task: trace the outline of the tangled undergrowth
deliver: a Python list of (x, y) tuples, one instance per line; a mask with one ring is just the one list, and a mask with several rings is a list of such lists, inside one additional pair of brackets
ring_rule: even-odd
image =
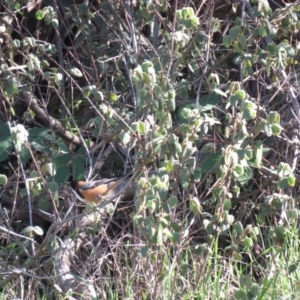
[[(275, 0), (239, 1), (84, 1), (66, 0), (19, 2), (4, 0), (0, 5), (0, 56), (1, 88), (0, 109), (0, 200), (1, 224), (0, 273), (1, 299), (222, 299), (296, 299), (299, 295), (299, 232), (298, 177), (300, 109), (298, 75), (300, 12), (300, 1), (290, 4)], [(68, 183), (75, 179), (108, 178), (131, 174), (129, 183), (105, 206), (73, 204), (74, 197)]]

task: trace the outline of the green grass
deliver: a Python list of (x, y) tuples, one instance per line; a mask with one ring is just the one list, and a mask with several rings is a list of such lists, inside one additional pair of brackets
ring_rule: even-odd
[[(140, 251), (142, 245), (131, 245), (128, 240), (124, 246), (115, 244), (111, 253), (107, 252), (99, 259), (99, 252), (95, 251), (88, 256), (82, 266), (85, 270), (80, 267), (81, 274), (86, 273), (97, 292), (99, 299), (197, 299), (201, 300), (222, 299), (255, 299), (259, 300), (268, 299), (300, 299), (299, 246), (296, 223), (289, 226), (282, 243), (257, 250), (257, 247), (245, 248), (240, 247), (234, 251), (230, 248), (220, 249), (221, 237), (215, 237), (210, 248), (198, 254), (195, 250), (195, 245), (190, 241), (181, 248), (177, 245), (165, 244), (159, 247), (150, 247), (147, 256), (143, 257)], [(11, 283), (4, 287), (0, 299), (18, 299), (22, 294), (33, 299), (52, 299), (55, 294), (55, 299), (64, 299), (49, 285), (49, 281), (40, 280), (37, 273), (35, 278), (16, 276)], [(263, 236), (260, 231), (257, 242), (263, 246)], [(29, 286), (37, 286), (37, 293), (33, 287), (30, 293)], [(89, 249), (82, 249), (83, 253)]]

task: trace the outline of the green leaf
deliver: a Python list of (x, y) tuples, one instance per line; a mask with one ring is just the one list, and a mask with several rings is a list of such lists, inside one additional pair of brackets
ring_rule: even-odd
[(143, 62), (141, 66), (142, 67), (142, 71), (145, 73), (149, 73), (148, 70), (149, 72), (149, 68), (153, 67), (153, 63), (151, 61), (147, 60)]
[(278, 240), (283, 241), (284, 239), (285, 233), (286, 235), (286, 230), (284, 226), (279, 226), (275, 227), (275, 233)]
[(276, 55), (278, 51), (278, 45), (273, 42), (269, 43), (268, 42), (267, 48), (268, 52), (272, 55)]
[(254, 155), (255, 153), (255, 159), (254, 163), (256, 167), (260, 168), (262, 163), (263, 146), (263, 142), (261, 141), (256, 141), (255, 144), (255, 150)]
[(187, 18), (189, 15), (189, 8), (185, 7), (182, 9), (182, 17), (183, 19), (187, 19)]
[(214, 90), (213, 90), (215, 93), (227, 98), (227, 94), (223, 92), (223, 91), (218, 88), (214, 88)]
[(196, 181), (201, 180), (202, 176), (202, 171), (200, 167), (196, 167), (194, 171), (194, 180)]
[[(86, 179), (85, 178), (84, 173), (85, 175), (86, 169), (86, 160), (79, 159), (75, 159), (72, 165), (72, 169), (74, 178), (82, 180)], [(65, 172), (66, 172), (66, 168), (64, 167), (65, 168), (57, 169), (57, 173), (55, 177), (54, 177), (56, 182), (60, 184), (59, 179), (61, 179), (65, 174), (62, 173)], [(69, 173), (70, 175), (70, 171), (69, 169)]]
[(244, 60), (243, 65), (243, 75), (245, 76), (249, 76), (247, 75), (252, 76), (253, 74), (253, 69), (252, 64), (250, 60)]
[(156, 84), (155, 86), (154, 84), (154, 90), (153, 88), (156, 97), (158, 98), (162, 98), (162, 90), (160, 86)]
[(178, 205), (178, 198), (176, 196), (172, 195), (171, 195), (168, 200), (168, 203), (170, 206), (172, 208)]
[(239, 178), (241, 175), (242, 177), (244, 173), (244, 169), (243, 165), (239, 164), (237, 164), (234, 168), (234, 172), (236, 173), (236, 177)]
[(246, 293), (242, 290), (241, 289), (236, 291), (235, 290), (234, 297), (235, 299), (238, 300), (242, 300), (247, 299), (247, 297)]
[(240, 30), (240, 26), (233, 26), (235, 27), (231, 27), (229, 31), (229, 35), (231, 39), (232, 40), (234, 40), (232, 41), (236, 40), (239, 34)]
[(187, 7), (188, 15), (191, 19), (193, 17), (195, 16), (194, 9), (191, 7)]
[(171, 222), (171, 228), (176, 232), (180, 232), (182, 228), (182, 226), (181, 222), (177, 221), (175, 222)]
[(212, 32), (217, 32), (221, 30), (221, 25), (220, 20), (216, 18), (212, 18), (211, 23), (211, 27), (210, 27)]
[(88, 2), (84, 1), (84, 2), (78, 5), (79, 10), (80, 14), (84, 16), (88, 16), (89, 11), (89, 7)]
[(231, 200), (227, 199), (226, 199), (224, 203), (224, 209), (225, 211), (229, 211), (232, 207), (232, 203)]
[(118, 100), (118, 96), (114, 93), (109, 93), (109, 100), (115, 102)]
[(236, 95), (231, 95), (228, 100), (231, 106), (236, 107), (239, 105), (240, 101), (239, 97)]
[(192, 27), (197, 28), (199, 25), (199, 19), (195, 16), (191, 17), (190, 19)]
[(175, 111), (176, 107), (175, 96), (174, 98), (168, 99), (166, 103), (167, 105), (168, 110), (171, 112)]
[(279, 124), (272, 124), (271, 127), (272, 133), (277, 136), (279, 136), (281, 134), (282, 128)]
[(138, 78), (142, 80), (143, 78), (143, 70), (141, 66), (142, 65), (138, 65), (133, 71), (133, 75), (137, 76)]
[(131, 77), (137, 89), (140, 87), (141, 80), (137, 75), (133, 74)]
[(134, 132), (138, 131), (138, 122), (132, 122), (132, 123), (130, 127), (133, 132)]
[(272, 128), (273, 125), (271, 124), (264, 124), (263, 127), (263, 131), (268, 137), (272, 136), (273, 133)]
[(196, 216), (200, 216), (202, 212), (202, 207), (198, 198), (194, 197), (190, 199), (190, 209)]
[(267, 31), (265, 26), (261, 25), (260, 27), (259, 25), (258, 31), (260, 36), (264, 37), (267, 36)]
[(168, 204), (164, 202), (160, 204), (162, 205), (161, 206), (164, 211), (166, 214), (170, 214), (170, 209)]
[(182, 10), (176, 10), (175, 15), (176, 13), (176, 18), (179, 20), (183, 18), (183, 14)]
[(289, 164), (288, 163), (280, 162), (278, 166), (277, 172), (278, 176), (282, 177), (292, 174), (292, 170)]
[(238, 99), (243, 100), (247, 97), (247, 95), (245, 91), (243, 90), (237, 90), (236, 93), (236, 97), (237, 95)]
[(270, 111), (268, 116), (267, 121), (270, 124), (280, 124), (280, 114), (276, 111)]
[[(12, 41), (12, 47), (15, 48), (19, 48), (21, 45), (21, 41), (17, 39), (16, 39)], [(24, 41), (27, 41), (25, 40), (30, 38), (25, 38), (23, 41), (23, 45), (26, 46), (27, 43)]]
[(188, 66), (190, 70), (195, 76), (199, 76), (200, 72), (199, 68), (199, 64), (198, 64), (197, 60), (191, 60), (188, 64)]
[(284, 178), (280, 178), (278, 181), (278, 185), (280, 189), (286, 189), (288, 187), (289, 183), (287, 178), (285, 176)]
[(48, 188), (49, 190), (57, 201), (58, 199), (58, 192), (59, 186), (57, 182), (47, 181), (49, 182), (46, 182), (47, 190), (46, 187), (44, 187), (45, 191), (47, 191)]
[[(64, 166), (59, 168), (58, 167), (56, 175), (54, 176), (54, 180), (59, 186), (63, 186), (70, 176), (70, 167), (68, 166)], [(78, 174), (84, 174), (85, 170), (85, 167), (83, 163), (82, 166), (81, 171), (78, 167), (78, 165), (77, 163), (76, 169), (74, 173), (74, 178), (78, 178), (77, 175)], [(82, 179), (84, 179), (83, 176)]]
[(247, 41), (245, 36), (244, 35), (240, 35), (239, 38), (239, 43), (242, 49), (245, 49), (247, 45)]
[(0, 185), (6, 185), (8, 180), (7, 181), (7, 176), (3, 174), (0, 174)]
[(292, 174), (290, 174), (287, 179), (288, 181), (288, 185), (294, 187), (296, 182), (296, 179), (294, 175)]
[(141, 102), (142, 103), (146, 102), (146, 99), (147, 101), (149, 95), (149, 91), (145, 88), (142, 88), (137, 91), (137, 96), (138, 94), (139, 99)]
[(24, 165), (26, 164), (31, 157), (31, 155), (28, 149), (27, 148), (23, 148), (21, 152), (20, 153), (20, 157), (21, 161), (23, 164)]
[(248, 237), (246, 237), (243, 241), (244, 245), (249, 248), (252, 248), (254, 243), (253, 242), (252, 238)]
[(225, 48), (229, 48), (231, 45), (232, 40), (230, 36), (229, 35), (225, 35), (223, 38), (223, 44)]
[(147, 73), (143, 72), (143, 81), (145, 84), (149, 84), (152, 83), (152, 79), (151, 78)]
[(36, 19), (40, 21), (41, 20), (43, 19), (45, 15), (43, 11), (42, 10), (38, 10), (35, 14)]
[(130, 134), (127, 132), (122, 132), (119, 134), (119, 138), (122, 143), (126, 145), (127, 144), (130, 142), (131, 138)]
[(36, 45), (36, 40), (32, 37), (26, 37), (23, 41), (24, 46), (29, 45), (31, 47), (35, 47)]
[(34, 233), (35, 234), (41, 236), (44, 234), (43, 229), (41, 227), (37, 226), (33, 226), (32, 229), (32, 230)]
[(170, 238), (173, 243), (177, 243), (179, 240), (181, 235), (179, 235), (181, 234), (177, 232), (173, 232)]
[[(57, 170), (57, 172), (59, 168), (65, 166), (69, 165), (72, 160), (73, 157), (72, 154), (68, 153), (66, 153), (55, 157), (53, 160), (54, 164), (55, 163)], [(78, 158), (77, 159), (78, 161)]]
[(297, 269), (297, 268), (299, 265), (299, 260), (297, 260), (297, 262), (293, 264), (292, 263), (289, 267), (289, 274), (290, 274), (294, 273)]
[(161, 182), (156, 185), (155, 186), (156, 192), (157, 190), (157, 195), (158, 195), (160, 200), (162, 201), (165, 200), (168, 194), (168, 187), (166, 183)]
[(172, 133), (169, 135), (169, 142), (172, 144), (176, 142), (177, 140), (178, 142), (178, 136), (177, 138), (176, 134)]
[(44, 164), (41, 169), (43, 175), (46, 176), (44, 175), (51, 176), (55, 176), (56, 172), (56, 167), (54, 163), (49, 162), (45, 164)]
[(243, 185), (247, 184), (252, 177), (253, 176), (253, 172), (251, 168), (249, 166), (245, 166), (244, 169), (244, 170), (243, 174), (239, 176), (236, 178), (241, 185)]
[(172, 146), (174, 146), (174, 149), (175, 153), (173, 154), (177, 154), (180, 155), (182, 152), (182, 148), (181, 144), (177, 141), (176, 141), (171, 145), (170, 145), (172, 149)]
[(138, 133), (142, 135), (146, 133), (146, 126), (144, 122), (140, 121), (138, 121)]
[(37, 139), (47, 141), (52, 141), (52, 136), (49, 129), (47, 128), (30, 128), (32, 129), (28, 129), (29, 136), (29, 140), (32, 141), (36, 141)]
[(238, 221), (233, 224), (233, 228), (237, 235), (240, 235), (243, 231), (243, 226), (241, 222), (239, 221)]
[[(212, 93), (205, 95), (201, 96), (200, 100), (199, 101), (199, 107), (198, 105), (199, 111), (201, 111), (202, 112), (210, 110), (217, 106), (221, 99), (220, 95), (215, 92), (212, 92)], [(193, 104), (193, 108), (196, 108), (195, 104), (194, 106)]]
[(70, 74), (75, 77), (82, 77), (83, 75), (81, 71), (79, 69), (75, 67), (71, 67), (69, 70)]
[(218, 166), (224, 159), (224, 157), (222, 153), (222, 151), (217, 151), (217, 152), (208, 156), (209, 157), (205, 159), (201, 165), (201, 168), (202, 172), (207, 172), (212, 170)]
[(161, 153), (163, 146), (160, 142), (159, 144), (158, 144), (154, 147), (153, 152), (155, 154)]
[(147, 256), (148, 251), (149, 247), (147, 246), (145, 246), (141, 248), (141, 253), (142, 257), (146, 258)]
[(250, 104), (247, 108), (243, 110), (243, 114), (246, 120), (248, 121), (254, 119), (256, 117), (257, 111), (256, 107)]
[(52, 27), (56, 29), (58, 28), (59, 24), (58, 19), (52, 19), (51, 22)]
[[(154, 213), (156, 208), (156, 201), (152, 200), (148, 200), (147, 202), (147, 206), (150, 212), (150, 213)], [(151, 196), (152, 198), (152, 195)]]
[(101, 101), (105, 100), (104, 99), (103, 94), (101, 91), (95, 90), (93, 90), (91, 91), (96, 100)]
[(290, 57), (295, 58), (296, 54), (296, 53), (293, 47), (289, 46), (286, 48), (287, 55)]

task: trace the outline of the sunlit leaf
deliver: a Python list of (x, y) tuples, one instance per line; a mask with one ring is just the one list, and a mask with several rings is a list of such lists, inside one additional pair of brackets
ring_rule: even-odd
[(83, 75), (81, 71), (77, 68), (75, 67), (73, 67), (69, 69), (70, 74), (75, 77), (82, 77)]

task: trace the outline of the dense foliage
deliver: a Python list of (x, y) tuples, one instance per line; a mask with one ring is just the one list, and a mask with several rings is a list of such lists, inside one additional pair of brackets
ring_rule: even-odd
[[(0, 285), (6, 297), (28, 299), (51, 299), (63, 297), (113, 299), (269, 299), (285, 295), (295, 299), (299, 296), (298, 239), (298, 191), (297, 187), (300, 107), (297, 98), (300, 92), (298, 81), (300, 3), (285, 4), (280, 1), (255, 0), (251, 1), (165, 1), (91, 1), (59, 0), (21, 1), (3, 0), (0, 5), (1, 17), (0, 24), (0, 154), (1, 214)], [(100, 212), (97, 207), (69, 208), (73, 198), (68, 182), (75, 178), (112, 177), (131, 172), (136, 191), (129, 201), (117, 201)]]

